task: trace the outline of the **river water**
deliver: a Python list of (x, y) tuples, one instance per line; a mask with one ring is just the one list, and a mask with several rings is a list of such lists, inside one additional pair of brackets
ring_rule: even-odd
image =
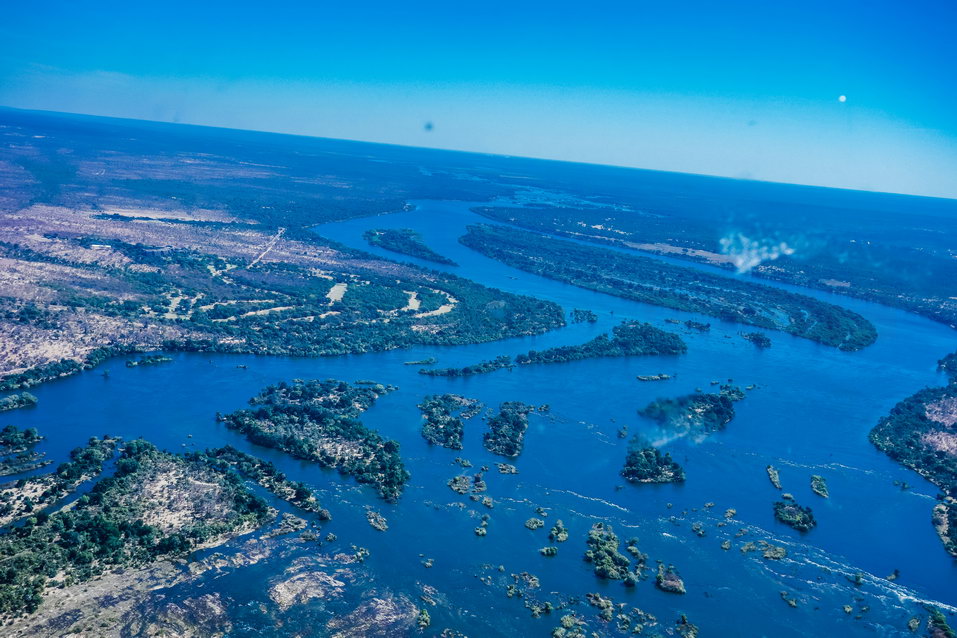
[[(86, 373), (36, 387), (39, 407), (5, 414), (4, 423), (37, 427), (47, 438), (41, 449), (57, 462), (92, 435), (142, 436), (172, 451), (230, 444), (276, 463), (291, 477), (314, 486), (335, 518), (323, 530), (335, 533), (344, 552), (352, 543), (370, 549), (364, 584), (337, 600), (316, 600), (289, 611), (282, 621), (264, 606), (266, 585), (298, 558), (318, 551), (289, 537), (286, 549), (252, 567), (205, 584), (229, 596), (237, 635), (317, 635), (328, 614), (349, 611), (368, 592), (403, 594), (416, 601), (425, 585), (445, 604), (429, 608), (435, 633), (448, 626), (471, 636), (548, 636), (561, 614), (533, 619), (520, 600), (504, 596), (510, 573), (529, 571), (541, 579), (533, 598), (557, 601), (595, 591), (655, 614), (666, 629), (683, 612), (708, 636), (902, 635), (924, 600), (948, 609), (957, 604), (957, 563), (946, 554), (929, 521), (936, 488), (871, 447), (866, 433), (896, 402), (925, 386), (943, 384), (935, 361), (955, 348), (954, 333), (947, 327), (899, 310), (816, 291), (800, 291), (851, 308), (871, 320), (880, 332), (877, 343), (861, 352), (847, 353), (772, 331), (773, 348), (761, 351), (737, 335), (747, 327), (598, 294), (512, 269), (459, 245), (467, 224), (484, 222), (464, 202), (422, 201), (414, 211), (323, 225), (314, 230), (324, 237), (395, 260), (396, 254), (368, 246), (360, 236), (369, 228), (415, 228), (433, 249), (457, 262), (459, 267), (419, 264), (456, 273), (486, 285), (597, 312), (597, 324), (573, 324), (545, 335), (459, 347), (418, 347), (400, 351), (316, 359), (175, 353), (173, 364), (128, 369), (117, 359)], [(362, 416), (363, 423), (398, 441), (412, 477), (398, 505), (388, 505), (341, 475), (252, 445), (214, 421), (214, 413), (237, 410), (264, 385), (292, 378), (370, 379), (399, 386)], [(552, 406), (549, 414), (533, 414), (516, 475), (500, 475), (480, 442), (485, 426), (478, 417), (466, 422), (465, 449), (459, 452), (429, 446), (421, 437), (417, 404), (427, 393), (457, 392), (495, 406), (508, 399)], [(590, 339), (626, 319), (638, 319), (681, 332), (690, 347), (685, 356), (615, 358), (525, 367), (462, 379), (426, 377), (402, 362), (436, 356), (442, 368)], [(755, 384), (726, 429), (701, 441), (672, 440), (636, 412), (658, 396), (678, 396), (729, 378), (742, 387)], [(622, 540), (635, 535), (650, 559), (676, 565), (688, 588), (684, 596), (657, 591), (651, 578), (632, 589), (597, 579), (582, 558), (587, 530), (596, 520), (610, 523)], [(616, 434), (622, 425), (663, 445), (686, 469), (683, 485), (627, 485), (618, 477), (628, 444)], [(769, 463), (779, 468), (784, 489), (813, 510), (819, 526), (803, 535), (774, 521), (771, 503), (781, 497), (764, 472)], [(495, 505), (491, 511), (448, 490), (446, 480), (465, 471), (452, 462), (458, 455), (491, 468), (485, 477)], [(550, 526), (560, 517), (571, 533), (555, 558), (540, 557)], [(748, 541), (764, 540), (787, 547), (788, 558), (776, 562), (738, 549)], [(711, 332), (687, 334), (667, 318), (710, 322)], [(385, 514), (389, 531), (373, 531), (364, 518), (368, 505)], [(832, 496), (826, 500), (810, 492), (811, 474), (825, 475)], [(547, 509), (546, 527), (532, 532), (522, 525), (539, 506)], [(577, 606), (593, 630), (613, 633), (612, 627), (597, 622), (595, 609)], [(488, 536), (479, 538), (472, 531), (482, 514), (491, 514)], [(636, 374), (674, 374), (670, 381), (640, 383)], [(738, 512), (726, 526), (718, 526), (729, 507)], [(782, 601), (782, 590), (799, 602), (796, 609)], [(704, 524), (705, 537), (692, 533), (693, 522)], [(431, 570), (420, 564), (425, 557), (435, 560)], [(861, 587), (848, 579), (861, 571)], [(899, 568), (898, 581), (884, 579)]]

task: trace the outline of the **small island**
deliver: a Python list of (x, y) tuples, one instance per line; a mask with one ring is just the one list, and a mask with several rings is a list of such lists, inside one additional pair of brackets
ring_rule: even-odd
[(772, 343), (771, 339), (763, 333), (755, 331), (755, 332), (740, 333), (742, 338), (750, 342), (758, 348), (761, 349), (766, 349), (771, 347)]
[(501, 404), (498, 414), (488, 420), (489, 431), (484, 434), (483, 441), (485, 447), (492, 453), (508, 457), (514, 457), (519, 455), (523, 449), (525, 433), (528, 427), (528, 414), (534, 411), (534, 407), (517, 401), (509, 401)]
[(423, 241), (419, 233), (411, 229), (404, 229), (370, 229), (363, 234), (363, 238), (371, 245), (383, 248), (383, 249), (432, 262), (456, 267), (458, 264), (428, 247)]
[(777, 520), (801, 532), (807, 532), (814, 528), (817, 524), (812, 512), (811, 508), (801, 506), (785, 496), (785, 500), (778, 501), (774, 503), (774, 515)]
[(623, 580), (629, 575), (630, 559), (619, 551), (620, 542), (612, 527), (604, 523), (598, 522), (593, 525), (589, 532), (586, 540), (587, 550), (584, 556), (585, 561), (592, 564), (596, 576), (604, 579)]
[(707, 435), (723, 429), (734, 417), (734, 409), (732, 399), (725, 393), (718, 394), (696, 393), (672, 398), (661, 398), (649, 404), (639, 414), (673, 430), (682, 435), (689, 434), (693, 436)]
[(637, 439), (633, 439), (630, 446), (621, 475), (627, 480), (634, 483), (661, 483), (682, 482), (686, 479), (684, 471), (678, 463), (674, 461), (668, 453), (663, 454), (656, 448), (650, 445), (644, 445)]
[(252, 443), (282, 450), (297, 458), (313, 461), (354, 477), (358, 482), (373, 485), (381, 496), (389, 501), (397, 500), (409, 475), (399, 455), (399, 445), (394, 441), (384, 439), (376, 432), (365, 427), (357, 417), (380, 396), (395, 388), (382, 385), (353, 385), (333, 379), (322, 381), (296, 381), (267, 387), (249, 401), (251, 408), (217, 416), (227, 427), (243, 433)]
[(658, 373), (660, 374), (644, 375), (637, 375), (636, 378), (639, 381), (644, 382), (648, 382), (670, 380), (672, 377), (672, 375), (664, 373)]
[(596, 313), (590, 310), (584, 309), (574, 308), (571, 314), (573, 324), (574, 323), (584, 323), (582, 322), (594, 323), (598, 321), (598, 317)]
[(24, 391), (19, 393), (10, 395), (6, 397), (0, 398), (0, 412), (12, 410), (21, 408), (30, 407), (37, 405), (38, 401), (37, 397), (28, 392)]
[(473, 417), (481, 411), (483, 404), (477, 400), (454, 394), (427, 395), (418, 406), (425, 420), (422, 426), (422, 435), (429, 443), (455, 450), (461, 450), (464, 430), (462, 419), (467, 419)]
[(501, 355), (492, 360), (457, 368), (421, 369), (417, 372), (422, 375), (444, 377), (462, 377), (488, 373), (505, 368), (511, 368), (513, 364), (510, 356), (506, 355)]
[(173, 361), (172, 357), (155, 353), (154, 355), (148, 355), (135, 359), (127, 360), (125, 364), (127, 368), (156, 365)]

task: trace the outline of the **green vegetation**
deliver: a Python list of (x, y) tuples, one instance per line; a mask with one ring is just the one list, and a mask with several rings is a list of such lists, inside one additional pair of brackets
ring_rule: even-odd
[[(208, 467), (159, 450), (145, 441), (133, 441), (124, 447), (115, 475), (100, 480), (89, 493), (79, 498), (73, 507), (48, 515), (42, 512), (0, 536), (0, 616), (10, 618), (34, 612), (40, 604), (46, 587), (84, 582), (112, 569), (144, 565), (159, 558), (185, 555), (199, 544), (225, 538), (241, 530), (264, 523), (272, 515), (265, 502), (245, 489), (235, 475), (216, 473)], [(168, 485), (167, 491), (156, 491), (152, 486), (159, 484)]]
[(584, 322), (593, 323), (597, 322), (598, 318), (597, 314), (590, 310), (576, 308), (572, 310), (572, 319), (573, 323), (582, 323)]
[(690, 330), (695, 330), (699, 332), (709, 332), (711, 327), (710, 323), (704, 323), (695, 321), (691, 319), (684, 321), (684, 325)]
[(439, 360), (435, 357), (429, 357), (424, 359), (408, 361), (404, 362), (404, 365), (433, 365)]
[(810, 531), (817, 524), (812, 512), (811, 508), (801, 506), (790, 499), (774, 502), (774, 515), (777, 520), (799, 531), (804, 532)]
[(516, 401), (511, 401), (500, 404), (499, 413), (488, 420), (489, 432), (484, 433), (483, 440), (484, 446), (493, 453), (508, 457), (514, 457), (519, 455), (523, 449), (525, 433), (528, 427), (528, 414), (533, 411), (535, 407)]
[(766, 468), (767, 473), (770, 481), (773, 486), (778, 489), (782, 489), (782, 485), (780, 479), (779, 471), (772, 465), (768, 465)]
[(352, 476), (359, 482), (374, 485), (380, 495), (388, 501), (396, 501), (409, 475), (399, 455), (399, 445), (394, 441), (384, 439), (377, 433), (364, 427), (357, 418), (376, 398), (394, 389), (389, 386), (353, 386), (341, 381), (331, 380), (296, 381), (267, 387), (249, 401), (252, 408), (217, 417), (229, 427), (243, 433), (253, 443), (282, 450), (297, 458), (314, 461)]
[[(553, 347), (539, 352), (534, 350), (516, 356), (514, 363), (521, 365), (568, 362), (597, 357), (613, 357), (647, 355), (675, 355), (685, 353), (688, 347), (679, 336), (659, 329), (646, 323), (635, 321), (626, 321), (612, 329), (612, 337), (605, 333), (583, 344)], [(513, 366), (512, 358), (507, 355), (501, 355), (493, 360), (458, 368), (426, 369), (419, 370), (420, 374), (431, 376), (458, 377), (489, 373)]]
[(37, 397), (26, 391), (0, 398), (0, 412), (26, 407), (31, 407), (37, 405), (38, 401)]
[(742, 338), (750, 342), (760, 349), (766, 349), (771, 347), (772, 343), (771, 339), (763, 333), (755, 331), (755, 332), (740, 333)]
[(74, 491), (80, 484), (96, 476), (102, 472), (104, 462), (112, 456), (118, 443), (118, 439), (107, 437), (100, 439), (92, 437), (86, 446), (73, 449), (70, 453), (70, 460), (58, 466), (55, 472), (22, 479), (0, 488), (0, 525), (4, 525), (36, 513)]
[(567, 528), (564, 525), (561, 519), (557, 519), (549, 533), (549, 539), (553, 542), (563, 542), (567, 541), (569, 536)]
[(318, 514), (320, 520), (331, 520), (331, 514), (321, 506), (313, 491), (303, 482), (290, 480), (271, 463), (240, 451), (230, 446), (185, 455), (187, 460), (206, 463), (218, 471), (223, 472), (232, 469), (244, 478), (256, 483), (277, 497), (305, 511)]
[[(422, 435), (429, 443), (456, 450), (461, 450), (464, 430), (462, 419), (470, 418), (481, 410), (483, 404), (476, 400), (453, 394), (427, 395), (418, 406), (422, 413), (425, 420), (422, 427)], [(460, 412), (459, 416), (455, 416), (456, 412)]]
[(453, 266), (458, 266), (455, 262), (434, 251), (423, 242), (420, 234), (411, 229), (370, 229), (363, 234), (363, 238), (371, 245), (380, 247), (390, 251), (441, 264)]
[(565, 362), (597, 357), (614, 357), (644, 355), (676, 355), (686, 352), (687, 346), (678, 335), (664, 331), (646, 323), (635, 321), (626, 321), (613, 329), (611, 338), (605, 333), (583, 344), (553, 347), (542, 351), (530, 351), (526, 354), (518, 355), (515, 360), (518, 365)]
[(540, 234), (508, 228), (481, 225), (470, 226), (467, 234), (460, 239), (461, 243), (485, 255), (522, 270), (586, 288), (650, 304), (709, 315), (770, 330), (779, 330), (848, 351), (863, 349), (877, 339), (876, 330), (870, 322), (852, 311), (809, 297), (739, 279), (735, 279), (666, 263), (651, 258), (549, 238)]
[(544, 527), (545, 521), (538, 518), (533, 517), (526, 520), (524, 524), (526, 528), (533, 531), (538, 529)]
[(660, 398), (646, 406), (639, 414), (670, 428), (683, 435), (690, 434), (694, 436), (705, 435), (721, 430), (734, 416), (734, 408), (731, 399), (723, 394), (701, 394), (697, 393), (673, 398)]
[[(556, 202), (527, 207), (478, 207), (471, 210), (494, 221), (554, 235), (659, 254), (730, 270), (745, 269), (755, 276), (869, 300), (922, 314), (949, 325), (957, 325), (957, 304), (953, 304), (953, 282), (957, 280), (957, 262), (953, 260), (951, 239), (957, 232), (957, 222), (953, 215), (922, 212), (903, 205), (894, 210), (869, 209), (866, 226), (867, 241), (862, 241), (861, 218), (856, 214), (837, 217), (832, 206), (806, 200), (775, 219), (774, 229), (769, 228), (764, 215), (767, 199), (745, 197), (738, 199), (725, 190), (696, 195), (684, 189), (678, 204), (672, 187), (628, 192), (609, 183), (606, 192), (618, 209)], [(761, 253), (799, 237), (806, 238), (814, 233), (816, 249), (761, 262)], [(580, 187), (576, 194), (586, 197), (595, 191)]]
[(658, 483), (681, 482), (685, 480), (685, 472), (678, 463), (674, 461), (668, 453), (663, 454), (655, 447), (648, 445), (644, 445), (637, 439), (632, 440), (621, 474), (628, 481), (638, 483)]
[(52, 462), (42, 459), (44, 455), (31, 449), (43, 439), (35, 428), (29, 428), (21, 430), (11, 424), (0, 430), (0, 476), (6, 476), (40, 468)]
[(814, 493), (824, 498), (829, 498), (829, 493), (826, 480), (823, 476), (817, 475), (811, 475), (811, 488)]
[[(947, 551), (957, 558), (957, 468), (957, 436), (953, 433), (957, 421), (957, 382), (944, 387), (926, 388), (896, 404), (887, 416), (882, 417), (870, 433), (869, 438), (873, 444), (897, 462), (915, 471), (934, 484), (943, 491), (943, 500), (934, 510), (932, 521)], [(954, 359), (945, 358), (942, 362), (947, 370)]]
[(629, 572), (630, 559), (619, 552), (619, 540), (610, 525), (599, 522), (593, 525), (588, 534), (586, 544), (588, 548), (584, 556), (584, 560), (592, 564), (595, 573), (599, 578), (619, 580), (625, 579)]
[(484, 361), (480, 363), (458, 368), (420, 369), (419, 374), (431, 376), (452, 377), (458, 377), (489, 373), (500, 369), (512, 367), (512, 360), (510, 356), (506, 355), (501, 355), (490, 361)]
[(929, 617), (928, 620), (928, 627), (930, 638), (957, 638), (957, 631), (951, 628), (942, 612), (935, 607), (928, 606)]
[(156, 365), (173, 361), (171, 357), (163, 355), (155, 354), (153, 355), (147, 355), (134, 360), (127, 360), (125, 365), (129, 368), (143, 366)]
[(28, 428), (23, 431), (12, 425), (6, 425), (0, 432), (0, 450), (5, 454), (21, 451), (38, 443), (42, 438), (35, 428)]

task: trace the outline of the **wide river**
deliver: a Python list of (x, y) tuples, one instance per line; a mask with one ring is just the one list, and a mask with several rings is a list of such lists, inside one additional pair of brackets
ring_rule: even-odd
[[(39, 407), (5, 414), (2, 422), (36, 427), (48, 438), (41, 447), (56, 462), (95, 433), (142, 436), (172, 451), (230, 444), (275, 462), (291, 477), (314, 486), (335, 518), (323, 528), (340, 539), (319, 549), (286, 536), (287, 548), (242, 571), (212, 575), (203, 588), (221, 591), (233, 600), (235, 635), (316, 635), (328, 614), (351, 610), (363, 595), (405, 595), (416, 601), (425, 588), (441, 605), (429, 608), (435, 633), (448, 626), (471, 636), (548, 636), (561, 614), (534, 619), (519, 599), (504, 596), (511, 573), (532, 572), (542, 583), (531, 597), (556, 602), (595, 591), (657, 615), (664, 630), (683, 612), (708, 636), (906, 635), (908, 621), (926, 600), (952, 611), (957, 602), (957, 563), (946, 554), (929, 521), (937, 489), (870, 446), (867, 432), (896, 402), (925, 386), (944, 384), (935, 362), (957, 345), (952, 329), (899, 310), (814, 291), (800, 291), (853, 309), (874, 322), (880, 334), (875, 346), (850, 354), (780, 333), (770, 333), (774, 347), (762, 351), (737, 336), (746, 327), (599, 294), (518, 271), (466, 249), (457, 242), (468, 224), (483, 222), (462, 202), (423, 201), (415, 211), (324, 225), (314, 229), (322, 236), (393, 259), (397, 255), (368, 246), (360, 236), (369, 228), (415, 228), (431, 247), (461, 265), (441, 268), (496, 288), (597, 312), (596, 324), (574, 324), (545, 335), (462, 347), (420, 347), (401, 351), (316, 359), (175, 353), (172, 365), (128, 369), (117, 359), (97, 369), (35, 388)], [(215, 413), (238, 409), (263, 386), (282, 380), (329, 377), (396, 384), (401, 389), (380, 399), (363, 417), (363, 423), (398, 441), (413, 477), (399, 503), (391, 507), (341, 475), (252, 445), (215, 422)], [(436, 356), (443, 367), (591, 339), (627, 318), (682, 332), (690, 350), (680, 357), (632, 357), (532, 366), (462, 379), (431, 378), (402, 362)], [(421, 417), (416, 406), (425, 394), (457, 392), (495, 406), (508, 399), (552, 406), (549, 415), (533, 415), (516, 475), (500, 475), (480, 442), (485, 426), (478, 417), (466, 422), (465, 450), (458, 452), (430, 446), (420, 436)], [(351, 543), (370, 549), (363, 583), (336, 600), (318, 599), (287, 612), (282, 627), (269, 609), (266, 589), (296, 559), (318, 551), (347, 551)], [(727, 380), (758, 387), (736, 406), (737, 415), (725, 430), (702, 441), (670, 440), (636, 412), (657, 397), (682, 395)], [(658, 592), (651, 577), (633, 589), (597, 579), (582, 558), (587, 531), (596, 520), (610, 523), (622, 540), (637, 536), (653, 570), (656, 559), (676, 566), (686, 582), (686, 596)], [(687, 480), (683, 485), (629, 486), (619, 477), (628, 442), (616, 435), (622, 425), (663, 445), (686, 468)], [(785, 490), (813, 509), (819, 526), (803, 535), (774, 521), (771, 504), (780, 497), (764, 470), (769, 463), (779, 468)], [(451, 492), (445, 481), (464, 470), (452, 462), (458, 455), (492, 469), (485, 475), (495, 506), (491, 511)], [(552, 523), (560, 517), (571, 533), (555, 558), (539, 556)], [(777, 561), (738, 551), (748, 541), (764, 540), (787, 547), (788, 557)], [(711, 322), (711, 333), (689, 334), (666, 318)], [(367, 505), (387, 516), (389, 531), (376, 532), (364, 520)], [(545, 528), (532, 532), (522, 525), (540, 505), (548, 511)], [(823, 474), (831, 492), (828, 500), (811, 493), (810, 475)], [(671, 373), (672, 381), (640, 383), (637, 374)], [(482, 513), (491, 514), (487, 537), (472, 533)], [(601, 627), (594, 608), (579, 607), (593, 630)], [(719, 526), (728, 507), (738, 512), (727, 525)], [(784, 590), (799, 603), (792, 609), (781, 598)], [(691, 531), (695, 521), (705, 525), (703, 538)], [(850, 582), (860, 572), (864, 584)], [(900, 569), (896, 582), (885, 578)]]

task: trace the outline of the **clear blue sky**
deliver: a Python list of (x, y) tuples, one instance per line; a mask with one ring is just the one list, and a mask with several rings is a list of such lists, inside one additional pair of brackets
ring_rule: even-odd
[(577, 2), (351, 2), (81, 1), (48, 2), (6, 2), (0, 21), (0, 105), (253, 129), (874, 190), (957, 197), (957, 4), (952, 0), (788, 2), (681, 1)]

